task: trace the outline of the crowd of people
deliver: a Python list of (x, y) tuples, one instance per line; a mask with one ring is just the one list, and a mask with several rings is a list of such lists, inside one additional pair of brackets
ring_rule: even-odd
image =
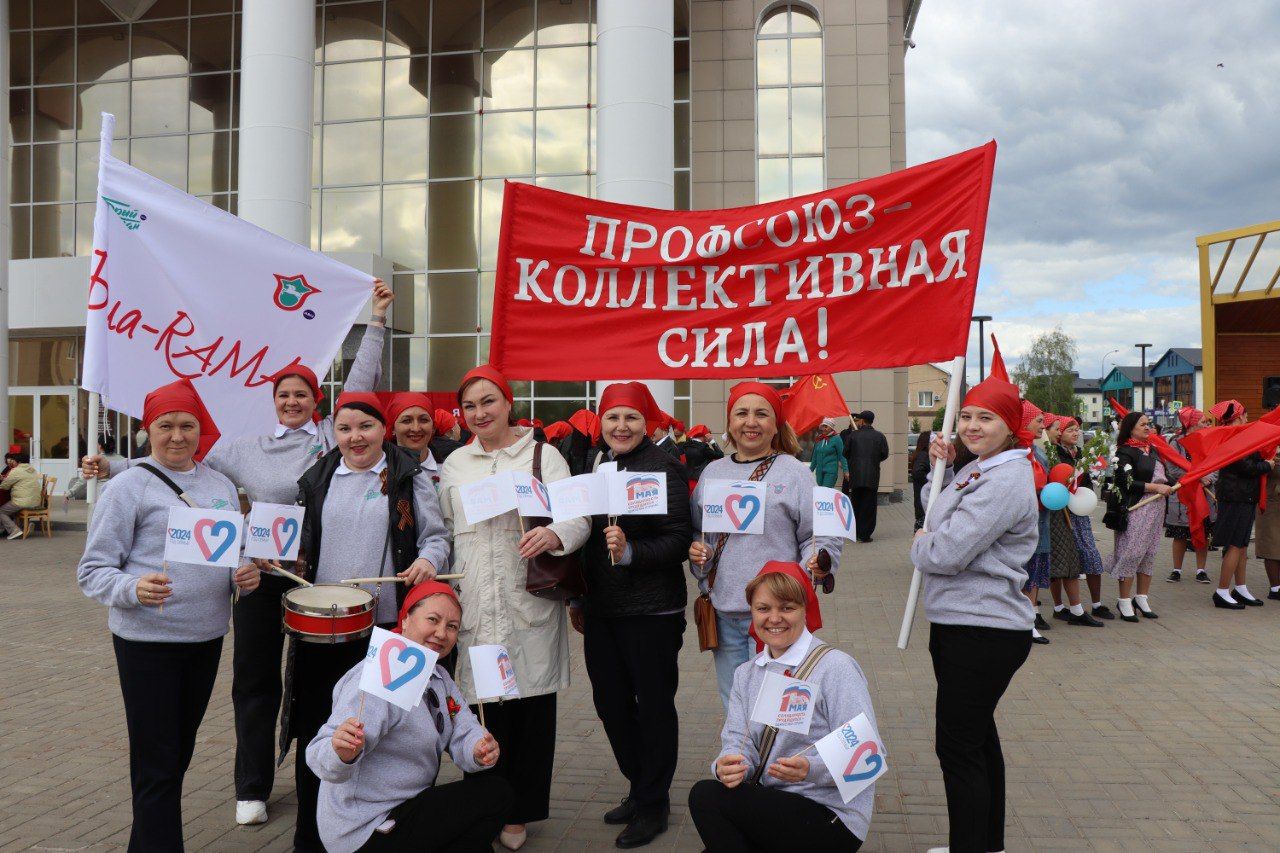
[[(725, 716), (719, 757), (688, 795), (693, 820), (708, 851), (757, 850), (797, 842), (807, 849), (857, 850), (873, 819), (874, 784), (845, 802), (824, 763), (804, 755), (815, 740), (859, 714), (876, 721), (867, 679), (854, 658), (822, 641), (818, 590), (832, 591), (844, 539), (813, 534), (813, 486), (842, 487), (855, 505), (858, 541), (872, 541), (879, 470), (889, 447), (866, 410), (843, 435), (831, 419), (819, 425), (808, 465), (775, 386), (741, 381), (728, 394), (723, 451), (703, 424), (689, 428), (662, 411), (642, 382), (607, 385), (596, 408), (548, 426), (516, 420), (511, 383), (489, 364), (473, 368), (457, 384), (458, 423), (421, 393), (375, 394), (391, 292), (377, 285), (372, 319), (331, 415), (321, 417), (322, 389), (313, 372), (294, 365), (271, 378), (278, 425), (267, 434), (222, 441), (194, 385), (184, 380), (153, 390), (142, 414), (150, 456), (130, 461), (85, 457), (83, 474), (107, 480), (89, 528), (77, 578), (86, 595), (107, 606), (129, 735), (133, 815), (131, 851), (182, 850), (182, 784), (213, 687), (225, 635), (233, 624), (236, 821), (264, 823), (277, 767), (295, 749), (296, 850), (488, 850), (494, 841), (515, 851), (550, 811), (559, 693), (569, 686), (570, 629), (581, 633), (593, 701), (629, 794), (599, 818), (619, 827), (618, 848), (644, 847), (667, 829), (679, 745), (678, 662), (687, 627), (686, 561), (700, 588), (694, 610), (700, 644), (710, 651)], [(969, 390), (959, 412), (956, 443), (936, 434), (923, 444), (918, 506), (935, 504), (910, 549), (922, 576), (937, 691), (936, 748), (945, 782), (951, 851), (1003, 850), (1005, 781), (994, 709), (1047, 624), (1036, 609), (1039, 590), (1049, 587), (1058, 620), (1095, 628), (1116, 616), (1102, 603), (1101, 574), (1116, 577), (1121, 620), (1156, 619), (1148, 596), (1162, 529), (1175, 543), (1176, 575), (1192, 537), (1170, 501), (1137, 506), (1145, 495), (1166, 496), (1179, 476), (1152, 451), (1148, 417), (1132, 412), (1120, 422), (1108, 518), (1118, 518), (1115, 554), (1103, 561), (1088, 516), (1048, 510), (1036, 497), (1047, 471), (1066, 461), (1079, 472), (1080, 486), (1094, 486), (1078, 419), (1042, 413), (1006, 379), (994, 376)], [(280, 628), (281, 601), (295, 581), (341, 584), (353, 568), (397, 583), (367, 583), (373, 622), (439, 654), (420, 703), (408, 711), (359, 693), (368, 633), (340, 642), (310, 643)], [(529, 472), (546, 484), (605, 466), (666, 476), (666, 510), (660, 514), (525, 520), (514, 510), (472, 523), (465, 509), (464, 488), (503, 471)], [(166, 523), (173, 507), (239, 508), (241, 490), (249, 501), (301, 505), (300, 559), (286, 564), (247, 558), (228, 570), (164, 561)], [(1214, 605), (1238, 609), (1262, 603), (1249, 594), (1242, 566), (1262, 477), (1276, 461), (1249, 457), (1219, 473), (1214, 538), (1226, 551)], [(798, 674), (819, 688), (810, 737), (753, 722), (752, 704), (768, 673)], [(751, 481), (768, 489), (762, 534), (704, 532), (704, 493), (712, 481)], [(481, 707), (468, 650), (496, 643), (508, 649), (520, 696)], [(571, 555), (582, 570), (587, 590), (566, 600), (530, 592), (530, 569)], [(1264, 549), (1274, 598), (1280, 598), (1280, 531), (1270, 531)], [(1244, 410), (1234, 401), (1210, 409), (1218, 423), (1242, 423)], [(435, 784), (446, 751), (465, 777), (450, 785)], [(1204, 415), (1184, 409), (1183, 433), (1203, 427)], [(936, 470), (944, 472), (933, 502), (928, 497)]]

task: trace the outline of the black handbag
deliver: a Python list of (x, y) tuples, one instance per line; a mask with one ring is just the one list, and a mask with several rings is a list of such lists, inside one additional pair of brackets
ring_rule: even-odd
[[(580, 557), (577, 553), (557, 556), (546, 552), (527, 560), (526, 591), (532, 595), (549, 600), (564, 601), (585, 595), (587, 587)], [(533, 466), (533, 476), (541, 482), (542, 476), (541, 460), (545, 442), (536, 442)], [(551, 523), (551, 518), (525, 518), (528, 527), (546, 526)]]

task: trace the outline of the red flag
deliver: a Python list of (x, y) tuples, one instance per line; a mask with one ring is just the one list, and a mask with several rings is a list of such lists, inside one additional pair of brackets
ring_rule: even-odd
[[(1189, 470), (1192, 466), (1191, 460), (1179, 453), (1162, 437), (1152, 432), (1149, 441), (1163, 460), (1170, 463), (1183, 470)], [(1130, 412), (1113, 398), (1109, 397), (1108, 402), (1122, 420)], [(1186, 436), (1181, 441), (1186, 448)]]
[(992, 360), (990, 370), (990, 376), (1007, 382), (1011, 381), (1005, 364), (995, 335), (992, 332), (991, 337), (993, 348)]
[(830, 373), (802, 377), (782, 394), (784, 401), (784, 420), (791, 425), (797, 434), (802, 434), (814, 428), (825, 418), (848, 417), (850, 413), (847, 404)]
[[(1193, 547), (1198, 550), (1206, 546), (1203, 526), (1210, 513), (1201, 481), (1203, 477), (1255, 452), (1261, 452), (1269, 458), (1280, 444), (1280, 425), (1261, 421), (1229, 427), (1207, 428), (1185, 436), (1181, 441), (1194, 454), (1204, 453), (1199, 462), (1193, 466), (1180, 478), (1179, 499), (1187, 506)], [(1265, 477), (1262, 492), (1265, 497)]]

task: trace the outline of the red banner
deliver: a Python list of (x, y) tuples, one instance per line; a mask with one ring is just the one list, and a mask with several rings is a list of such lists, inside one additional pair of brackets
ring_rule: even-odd
[(902, 366), (949, 360), (965, 352), (984, 236), (996, 146), (994, 142), (957, 155), (827, 191), (751, 207), (706, 211), (666, 211), (599, 201), (515, 182), (506, 183), (492, 321), (491, 362), (511, 378), (541, 380), (771, 377)]

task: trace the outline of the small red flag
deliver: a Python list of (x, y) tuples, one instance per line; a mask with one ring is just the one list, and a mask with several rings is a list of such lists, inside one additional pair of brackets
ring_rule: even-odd
[(784, 401), (784, 420), (791, 425), (797, 434), (802, 434), (817, 427), (824, 418), (846, 417), (850, 415), (848, 407), (831, 374), (818, 374), (803, 377), (782, 394)]

